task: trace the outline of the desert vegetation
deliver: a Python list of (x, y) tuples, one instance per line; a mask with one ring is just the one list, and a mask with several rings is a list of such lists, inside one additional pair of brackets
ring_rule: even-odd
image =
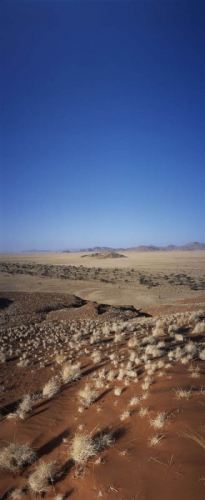
[[(30, 323), (25, 312), (25, 324), (20, 313), (14, 327), (12, 316), (8, 328), (3, 321), (0, 343), (1, 365), (0, 395), (1, 399), (1, 423), (0, 471), (3, 494), (15, 499), (25, 495), (29, 499), (42, 493), (46, 498), (69, 497), (76, 499), (84, 498), (84, 491), (90, 498), (109, 497), (120, 492), (122, 498), (133, 499), (136, 474), (142, 489), (140, 470), (135, 465), (140, 462), (145, 474), (146, 467), (150, 464), (150, 484), (155, 484), (155, 476), (161, 474), (160, 468), (167, 467), (168, 474), (166, 480), (170, 486), (170, 495), (173, 494), (172, 475), (180, 478), (185, 489), (189, 469), (192, 465), (193, 491), (198, 490), (200, 499), (204, 496), (203, 473), (203, 462), (200, 450), (204, 447), (203, 426), (203, 408), (205, 403), (204, 364), (205, 340), (205, 311), (201, 309), (157, 317), (145, 316), (123, 317), (116, 313), (94, 316), (77, 317), (62, 321), (51, 321), (41, 315)], [(121, 467), (130, 473), (129, 485), (120, 472)], [(197, 459), (197, 467), (193, 466), (192, 455)], [(9, 319), (8, 312), (4, 309), (1, 314)], [(17, 311), (12, 302), (11, 310)], [(196, 416), (192, 420), (193, 408)], [(35, 300), (31, 293), (29, 300)], [(200, 421), (203, 428), (197, 428)]]
[(53, 278), (57, 278), (61, 280), (72, 280), (101, 282), (113, 284), (125, 284), (130, 286), (139, 285), (146, 289), (157, 288), (159, 289), (163, 286), (169, 286), (182, 289), (197, 290), (205, 290), (205, 274), (203, 273), (198, 276), (184, 272), (182, 273), (176, 273), (170, 272), (164, 273), (163, 271), (156, 273), (146, 271), (142, 271), (135, 268), (109, 267), (89, 267), (81, 265), (77, 266), (28, 263), (23, 264), (3, 261), (0, 264), (0, 273), (14, 276), (19, 275), (37, 276), (41, 279), (48, 277)]

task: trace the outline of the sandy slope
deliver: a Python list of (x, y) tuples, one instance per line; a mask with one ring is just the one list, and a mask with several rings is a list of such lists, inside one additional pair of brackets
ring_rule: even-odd
[[(74, 500), (103, 498), (125, 500), (144, 499), (148, 500), (163, 499), (203, 499), (205, 494), (204, 448), (191, 438), (197, 433), (201, 436), (201, 444), (205, 443), (205, 416), (204, 412), (205, 398), (205, 362), (199, 357), (205, 346), (205, 315), (203, 311), (193, 314), (189, 312), (161, 317), (161, 323), (154, 317), (138, 317), (138, 312), (110, 309), (104, 311), (91, 304), (84, 304), (74, 297), (59, 295), (5, 293), (1, 311), (1, 349), (2, 355), (0, 388), (2, 419), (0, 423), (1, 450), (10, 443), (29, 443), (37, 452), (37, 464), (26, 465), (18, 472), (0, 471), (1, 498), (6, 498), (14, 489), (23, 488), (25, 500), (30, 500), (36, 495), (28, 490), (29, 478), (40, 461), (57, 460), (57, 471), (44, 493), (45, 498), (52, 499), (59, 493)], [(99, 432), (111, 434), (114, 443), (81, 464), (75, 463), (70, 452), (70, 445), (76, 433), (86, 434), (97, 440)], [(61, 377), (61, 370), (70, 363), (80, 363), (80, 378), (66, 383)], [(83, 407), (78, 394), (86, 385), (96, 389), (95, 401), (81, 412), (79, 408)], [(14, 415), (23, 396), (28, 393), (34, 398), (32, 410), (24, 415), (24, 420)], [(55, 376), (60, 391), (51, 397), (42, 398), (42, 390), (46, 383)], [(158, 412), (165, 413), (163, 427), (152, 427)], [(150, 438), (159, 434), (162, 438), (158, 444), (150, 446)], [(59, 354), (66, 356), (60, 365), (57, 361)], [(132, 407), (129, 403), (134, 396), (139, 398)], [(115, 394), (115, 387), (123, 389), (120, 395)], [(102, 358), (94, 362), (94, 351)], [(180, 388), (186, 391), (180, 399), (178, 392)], [(124, 420), (120, 419), (125, 411), (129, 411)], [(147, 408), (147, 414), (142, 416), (142, 408)], [(183, 436), (185, 429), (190, 436)], [(61, 314), (67, 313), (66, 320)], [(110, 373), (114, 369), (112, 381)], [(152, 351), (153, 346), (159, 351)]]

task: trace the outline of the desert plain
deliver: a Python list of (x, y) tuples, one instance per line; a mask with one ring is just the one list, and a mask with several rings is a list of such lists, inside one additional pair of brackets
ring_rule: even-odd
[(1, 499), (41, 498), (62, 500), (69, 497), (73, 500), (104, 498), (120, 500), (205, 499), (205, 255), (205, 251), (141, 252), (119, 252), (123, 257), (117, 257), (111, 253), (93, 256), (89, 253), (39, 253), (5, 254), (0, 256), (0, 395), (1, 408), (0, 435), (0, 489)]

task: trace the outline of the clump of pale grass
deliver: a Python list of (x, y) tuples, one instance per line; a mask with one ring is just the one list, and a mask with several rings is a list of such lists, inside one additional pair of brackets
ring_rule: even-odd
[(108, 324), (104, 324), (102, 328), (102, 332), (105, 337), (109, 336), (110, 330), (110, 326)]
[(96, 364), (100, 363), (100, 362), (102, 358), (100, 352), (95, 350), (91, 355), (92, 360), (94, 364)]
[(67, 360), (67, 356), (62, 354), (58, 354), (57, 356), (56, 354), (55, 360), (57, 363), (58, 364), (62, 364)]
[(73, 364), (69, 363), (65, 365), (64, 366), (61, 372), (61, 376), (64, 383), (65, 383), (79, 379), (81, 374), (80, 371), (80, 363), (77, 363)]
[(135, 360), (136, 354), (134, 350), (131, 350), (129, 354), (129, 358), (131, 362), (134, 362)]
[(142, 417), (143, 417), (149, 414), (149, 408), (145, 407), (141, 407), (139, 411), (139, 416)]
[(17, 364), (17, 366), (22, 367), (23, 367), (23, 368), (28, 366), (29, 365), (29, 361), (26, 359), (20, 359), (20, 360)]
[(199, 319), (204, 317), (205, 315), (205, 311), (201, 309), (197, 311), (193, 311), (189, 317), (189, 321), (198, 321)]
[(5, 363), (6, 361), (6, 357), (5, 353), (1, 353), (0, 356), (0, 361), (1, 363)]
[(149, 398), (151, 394), (150, 393), (149, 391), (146, 391), (141, 397), (142, 400), (145, 400)]
[(87, 461), (91, 457), (96, 455), (98, 451), (98, 447), (97, 444), (94, 439), (90, 437), (91, 436), (87, 433), (76, 433), (73, 439), (69, 448), (69, 453), (70, 457), (75, 463), (80, 464), (81, 464)]
[(127, 345), (132, 348), (137, 346), (138, 345), (138, 341), (136, 337), (134, 336), (132, 336), (128, 341)]
[(82, 332), (78, 332), (74, 334), (72, 338), (74, 342), (79, 343), (81, 341), (82, 337)]
[(96, 388), (96, 389), (104, 387), (104, 381), (103, 380), (99, 378), (100, 379), (96, 379), (94, 384)]
[(175, 334), (174, 337), (176, 341), (183, 341), (184, 339), (182, 334)]
[(114, 342), (119, 343), (123, 341), (123, 337), (124, 338), (122, 333), (116, 333), (114, 337)]
[(174, 357), (176, 361), (180, 361), (181, 359), (184, 355), (184, 350), (180, 347), (178, 346), (174, 351), (170, 351), (168, 354), (168, 358), (172, 360), (171, 355), (173, 352), (173, 357)]
[(47, 382), (43, 388), (42, 394), (44, 398), (48, 397), (49, 398), (56, 394), (58, 391), (59, 393), (59, 387), (55, 378), (52, 378), (51, 380)]
[(161, 435), (157, 435), (150, 437), (149, 436), (148, 443), (150, 447), (152, 446), (155, 446), (161, 443), (162, 440), (164, 436), (160, 434)]
[(129, 406), (135, 406), (137, 403), (138, 405), (141, 399), (141, 397), (137, 396), (133, 396), (130, 401), (129, 404)]
[(107, 374), (106, 378), (108, 378), (106, 379), (110, 381), (108, 382), (112, 382), (112, 380), (114, 380), (116, 374), (114, 369), (113, 371), (111, 368)]
[(119, 373), (117, 377), (118, 380), (123, 380), (124, 377), (126, 373), (126, 370), (122, 368), (119, 370)]
[(193, 332), (194, 333), (201, 333), (205, 332), (205, 321), (200, 321), (202, 322), (198, 322), (195, 326)]
[(102, 368), (98, 373), (98, 375), (100, 379), (104, 379), (105, 377), (105, 368)]
[(191, 373), (190, 377), (193, 378), (200, 378), (200, 374), (201, 375), (199, 371), (197, 370), (193, 370)]
[(121, 394), (123, 389), (119, 387), (115, 387), (114, 389), (114, 393), (116, 396), (120, 396)]
[(100, 335), (99, 332), (94, 332), (90, 337), (90, 344), (92, 345), (98, 343), (100, 339)]
[(15, 419), (19, 417), (18, 416), (17, 412), (13, 412), (15, 413), (9, 413), (6, 415), (6, 419), (9, 420)]
[(126, 372), (126, 376), (133, 378), (136, 378), (137, 376), (137, 374), (135, 370), (127, 369)]
[(156, 343), (156, 340), (153, 335), (148, 335), (150, 336), (147, 336), (143, 338), (142, 337), (141, 344), (141, 348), (143, 345), (143, 347), (149, 344), (153, 345), (154, 344)]
[(106, 449), (111, 446), (114, 442), (114, 439), (111, 433), (106, 433), (102, 432), (95, 438), (95, 442), (97, 447), (97, 452), (100, 452)]
[(193, 357), (195, 356), (197, 352), (197, 348), (194, 342), (190, 341), (185, 345), (185, 352), (192, 356)]
[(165, 333), (164, 328), (160, 327), (155, 327), (152, 331), (154, 337), (160, 337), (165, 335)]
[(168, 328), (168, 333), (171, 334), (175, 334), (178, 330), (178, 326), (175, 324), (171, 324)]
[(32, 397), (29, 395), (31, 394), (28, 394), (24, 396), (16, 411), (16, 416), (23, 420), (26, 418), (26, 414), (30, 412), (31, 412), (32, 408)]
[(129, 449), (126, 449), (122, 450), (120, 453), (119, 451), (119, 455), (124, 456), (125, 456), (129, 453)]
[(34, 493), (41, 493), (45, 492), (48, 488), (50, 483), (52, 483), (54, 479), (54, 477), (57, 471), (57, 462), (55, 461), (46, 462), (42, 460), (41, 460), (36, 468), (36, 470), (29, 476), (28, 483), (29, 489)]
[(167, 418), (167, 414), (164, 412), (158, 412), (155, 418), (151, 419), (150, 420), (150, 425), (157, 429), (163, 427), (165, 423)]
[(199, 358), (203, 361), (205, 361), (205, 349), (202, 349), (199, 353)]
[(96, 399), (98, 395), (98, 392), (93, 387), (88, 384), (86, 384), (84, 388), (78, 391), (78, 396), (80, 403), (81, 404), (86, 408), (88, 408)]
[(157, 320), (156, 323), (156, 327), (159, 328), (165, 328), (167, 325), (166, 319), (161, 318)]
[(24, 466), (33, 463), (36, 459), (36, 454), (34, 450), (30, 446), (26, 444), (16, 443), (11, 443), (5, 447), (0, 450), (0, 468), (7, 471), (14, 472), (20, 469)]
[(164, 367), (165, 363), (163, 362), (165, 361), (159, 360), (156, 365), (156, 368), (160, 369)]
[(163, 351), (156, 346), (154, 345), (147, 345), (146, 349), (145, 350), (145, 355), (147, 356), (151, 355), (154, 358), (160, 357), (164, 355)]
[(114, 352), (110, 354), (109, 357), (112, 361), (113, 360), (116, 358), (116, 352), (115, 354)]
[(21, 499), (24, 494), (25, 496), (25, 493), (23, 489), (15, 488), (17, 489), (13, 489), (9, 495), (9, 499), (10, 498), (13, 500), (17, 500)]
[(128, 387), (130, 385), (130, 381), (129, 377), (126, 377), (123, 382), (124, 382), (124, 385)]
[(188, 399), (186, 400), (190, 399), (191, 391), (191, 389), (187, 390), (188, 389), (183, 389), (180, 387), (176, 388), (178, 389), (173, 389), (174, 393), (175, 393), (176, 399)]
[(63, 500), (64, 499), (64, 495), (60, 493), (56, 494), (56, 496), (54, 498), (54, 500)]
[(131, 412), (129, 410), (125, 410), (120, 416), (120, 420), (123, 421), (130, 417), (131, 416)]

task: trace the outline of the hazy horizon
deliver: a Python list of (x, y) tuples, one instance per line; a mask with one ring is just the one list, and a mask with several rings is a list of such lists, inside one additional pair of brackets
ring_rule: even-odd
[(103, 245), (101, 246), (95, 245), (91, 247), (89, 246), (84, 246), (76, 248), (67, 248), (69, 247), (61, 248), (50, 249), (36, 248), (32, 249), (12, 250), (8, 250), (2, 251), (0, 252), (1, 254), (6, 253), (50, 253), (69, 252), (73, 252), (88, 251), (88, 249), (93, 249), (97, 248), (102, 249), (118, 250), (121, 249), (126, 251), (126, 249), (128, 250), (132, 248), (145, 247), (153, 246), (159, 248), (165, 248), (169, 246), (169, 245), (173, 245), (180, 248), (181, 247), (188, 245), (195, 244), (201, 244), (205, 245), (205, 242), (197, 242), (191, 241), (189, 242), (183, 243), (179, 245), (175, 243), (169, 243), (165, 245), (158, 244), (158, 245), (151, 243), (147, 245), (145, 245), (142, 243), (134, 245), (130, 246), (132, 247), (127, 247), (123, 245), (115, 246), (117, 247), (112, 247), (108, 245)]
[(1, 129), (2, 142), (1, 232), (0, 252), (28, 251), (33, 248), (54, 250), (109, 246), (113, 248), (146, 245), (165, 246), (171, 244), (182, 245), (192, 241), (205, 242), (205, 202), (204, 197), (205, 175), (205, 5), (204, 1), (147, 0), (35, 1), (1, 0), (0, 13), (4, 30), (2, 34), (2, 75), (0, 89), (2, 98)]

